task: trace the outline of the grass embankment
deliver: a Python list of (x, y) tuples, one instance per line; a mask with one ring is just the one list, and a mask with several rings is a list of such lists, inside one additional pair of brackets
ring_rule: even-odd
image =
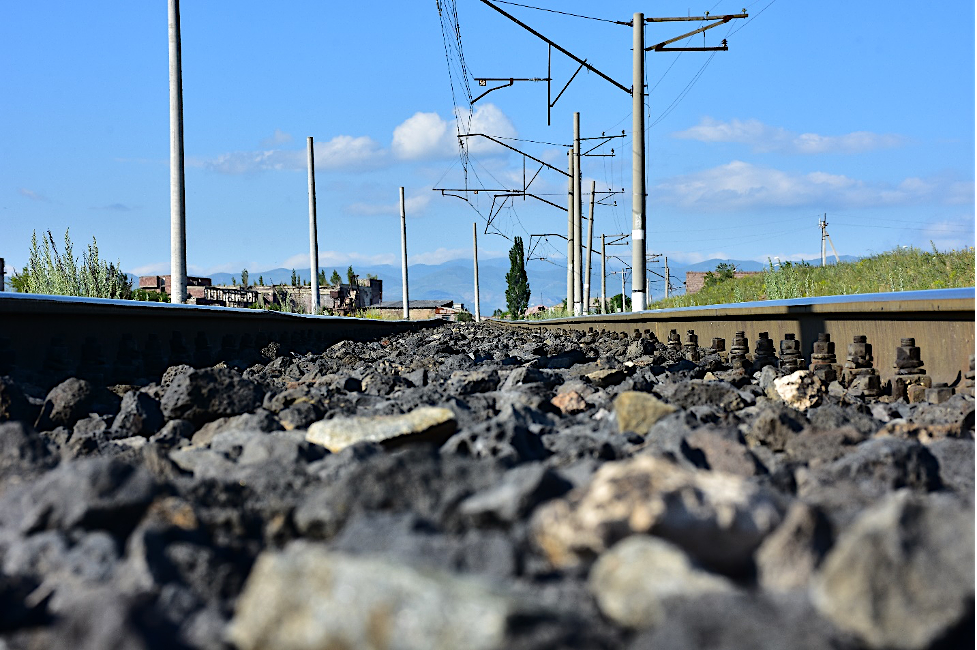
[(770, 267), (761, 274), (738, 279), (724, 279), (704, 288), (695, 294), (678, 296), (657, 301), (649, 305), (650, 309), (694, 306), (765, 300), (962, 287), (975, 286), (975, 254), (973, 248), (945, 252), (908, 248), (887, 252), (855, 262), (845, 262), (824, 267), (785, 263), (778, 268)]

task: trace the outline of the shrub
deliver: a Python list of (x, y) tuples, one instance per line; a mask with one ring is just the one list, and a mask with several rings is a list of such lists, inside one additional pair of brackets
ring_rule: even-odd
[(32, 235), (32, 243), (28, 264), (18, 277), (23, 279), (23, 290), (29, 293), (103, 298), (132, 299), (132, 282), (121, 269), (118, 263), (114, 264), (101, 260), (95, 238), (82, 254), (80, 264), (75, 257), (68, 229), (64, 236), (64, 251), (59, 253), (50, 231), (46, 232), (42, 247), (38, 245), (36, 231)]

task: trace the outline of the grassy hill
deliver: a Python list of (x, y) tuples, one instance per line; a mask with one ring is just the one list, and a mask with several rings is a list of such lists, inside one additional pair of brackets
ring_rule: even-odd
[(759, 275), (737, 279), (717, 277), (699, 292), (656, 301), (650, 305), (651, 309), (808, 297), (963, 287), (975, 286), (975, 248), (944, 252), (914, 248), (899, 249), (851, 262), (844, 262), (823, 267), (806, 264), (785, 263), (776, 269), (772, 264)]

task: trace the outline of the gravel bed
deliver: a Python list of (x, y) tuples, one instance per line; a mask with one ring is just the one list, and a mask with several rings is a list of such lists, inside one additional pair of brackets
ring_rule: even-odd
[(772, 367), (731, 369), (724, 355), (671, 349), (657, 340), (595, 333), (520, 330), (455, 323), (436, 330), (365, 343), (341, 342), (318, 354), (295, 354), (274, 343), (252, 358), (199, 369), (179, 365), (132, 385), (106, 386), (95, 377), (54, 382), (50, 376), (0, 377), (0, 650), (25, 648), (386, 649), (659, 648), (908, 649), (974, 647), (974, 399), (960, 393), (939, 404), (872, 398), (803, 370), (789, 375)]

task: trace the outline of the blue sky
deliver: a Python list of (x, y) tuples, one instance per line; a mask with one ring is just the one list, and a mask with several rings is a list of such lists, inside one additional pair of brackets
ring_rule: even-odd
[[(585, 187), (625, 189), (613, 205), (597, 206), (595, 234), (630, 231), (630, 96), (592, 73), (580, 72), (553, 109), (553, 125), (546, 126), (546, 84), (522, 82), (478, 100), (472, 113), (459, 84), (457, 60), (453, 96), (436, 2), (183, 1), (182, 10), (189, 269), (192, 274), (308, 266), (305, 138), (316, 139), (320, 262), (327, 267), (399, 261), (398, 186), (406, 186), (410, 263), (432, 263), (471, 256), (472, 221), (484, 228), (492, 197), (482, 192), (467, 202), (431, 191), (466, 183), (455, 140), (457, 114), (476, 131), (537, 142), (509, 142), (563, 169), (575, 111), (580, 111), (584, 136), (629, 131), (610, 145), (617, 155), (584, 161)], [(648, 247), (675, 260), (798, 258), (819, 256), (818, 215), (827, 212), (830, 234), (840, 253), (858, 255), (909, 245), (957, 248), (974, 244), (974, 4), (950, 1), (931, 11), (917, 3), (762, 0), (745, 4), (752, 18), (708, 31), (707, 46), (728, 37), (728, 53), (648, 53)], [(103, 255), (135, 273), (169, 272), (167, 20), (165, 0), (74, 2), (5, 3), (0, 15), (0, 256), (19, 269), (25, 262), (32, 230), (70, 231), (77, 246), (95, 235)], [(477, 0), (456, 0), (467, 67), (471, 77), (546, 77), (546, 45)], [(499, 5), (623, 84), (630, 87), (630, 27), (507, 5)], [(654, 16), (736, 13), (745, 3), (707, 0), (703, 3), (539, 0), (536, 6), (626, 22), (637, 9)], [(565, 213), (536, 200), (507, 202), (490, 228), (509, 236), (566, 231)], [(522, 184), (522, 157), (482, 141), (469, 150), (468, 187)], [(544, 169), (531, 187), (561, 205), (565, 203), (564, 177)], [(645, 40), (651, 45), (699, 26), (695, 23), (649, 24)], [(510, 244), (502, 236), (481, 236), (480, 256), (504, 256)], [(577, 65), (554, 52), (555, 91), (572, 75)], [(566, 245), (556, 240), (535, 253), (561, 265)]]

